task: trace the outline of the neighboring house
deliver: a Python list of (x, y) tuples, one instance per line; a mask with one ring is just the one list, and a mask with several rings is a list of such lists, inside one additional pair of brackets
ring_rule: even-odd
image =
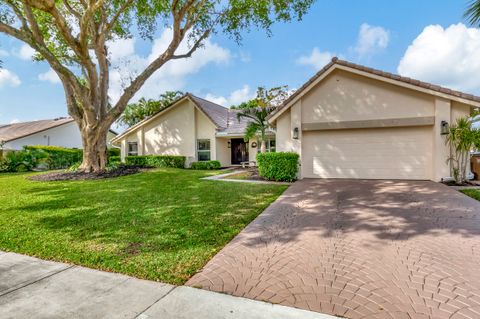
[[(28, 145), (39, 145), (58, 146), (68, 148), (82, 148), (82, 141), (79, 128), (72, 118), (55, 118), (57, 119), (42, 120), (17, 123), (5, 125), (0, 125), (0, 143), (4, 143), (3, 149), (10, 150), (19, 150)], [(118, 134), (110, 129), (107, 139), (109, 141)]]
[(322, 178), (406, 179), (439, 181), (451, 175), (449, 163), (450, 149), (446, 144), (442, 129), (455, 122), (457, 118), (470, 115), (473, 109), (480, 107), (480, 97), (462, 93), (423, 82), (376, 70), (333, 58), (331, 62), (307, 82), (276, 110), (269, 117), (269, 122), (276, 127), (277, 151), (293, 151), (300, 154), (301, 177)]
[[(237, 110), (232, 110), (190, 94), (186, 94), (171, 105), (153, 116), (131, 127), (111, 141), (120, 146), (122, 159), (128, 155), (181, 155), (187, 157), (187, 165), (194, 161), (217, 160), (224, 166), (229, 166), (255, 160), (257, 151), (260, 146), (256, 139), (246, 142), (243, 137), (248, 120), (243, 119), (239, 122), (237, 118)], [(275, 146), (274, 133), (270, 131), (268, 145), (269, 150), (274, 150)]]

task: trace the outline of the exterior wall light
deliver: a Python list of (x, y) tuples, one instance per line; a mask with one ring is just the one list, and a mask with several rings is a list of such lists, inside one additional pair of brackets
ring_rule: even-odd
[(298, 139), (299, 137), (299, 128), (297, 127), (296, 126), (293, 130), (293, 139)]
[(251, 145), (252, 148), (256, 148), (257, 147), (257, 143), (256, 142), (252, 142)]
[(449, 127), (449, 123), (446, 121), (441, 121), (441, 135), (448, 135), (450, 130)]
[(227, 143), (227, 147), (230, 148), (231, 148), (231, 141), (228, 141)]

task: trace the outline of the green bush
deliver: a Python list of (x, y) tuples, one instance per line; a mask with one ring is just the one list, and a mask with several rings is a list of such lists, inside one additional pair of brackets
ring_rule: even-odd
[(171, 156), (167, 155), (163, 156), (148, 155), (144, 156), (125, 156), (125, 164), (128, 165), (146, 167), (160, 167), (185, 168), (185, 164), (186, 158), (185, 156)]
[(290, 182), (295, 180), (297, 175), (298, 167), (298, 162), (299, 156), (297, 153), (289, 152), (271, 152), (267, 153), (261, 153), (257, 154), (257, 163), (260, 176), (268, 180), (281, 181), (285, 181)]
[(108, 157), (120, 156), (120, 149), (118, 148), (108, 148), (107, 153), (108, 151)]
[(41, 150), (22, 150), (20, 151), (10, 151), (5, 155), (1, 161), (0, 168), (0, 172), (16, 172), (31, 171), (42, 163), (44, 163), (48, 157), (47, 153)]
[(41, 151), (47, 153), (46, 164), (48, 169), (58, 169), (67, 168), (78, 162), (82, 162), (83, 152), (81, 149), (71, 149), (54, 146), (25, 146), (24, 149), (26, 151)]
[(108, 159), (108, 164), (117, 164), (121, 163), (121, 159), (120, 156), (109, 156)]
[(221, 168), (221, 164), (219, 161), (215, 160), (210, 160), (212, 161), (203, 161), (193, 162), (191, 165), (191, 169), (200, 170), (208, 170), (219, 169)]

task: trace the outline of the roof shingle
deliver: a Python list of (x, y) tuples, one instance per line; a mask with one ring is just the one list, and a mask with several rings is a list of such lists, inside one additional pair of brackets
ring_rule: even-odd
[(73, 118), (66, 117), (60, 118), (34, 121), (17, 123), (4, 125), (0, 125), (0, 141), (8, 142), (16, 139), (24, 137), (49, 129), (74, 121)]

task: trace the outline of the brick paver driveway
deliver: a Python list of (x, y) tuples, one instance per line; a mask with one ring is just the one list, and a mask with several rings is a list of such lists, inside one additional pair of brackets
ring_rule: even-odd
[(480, 318), (480, 203), (440, 184), (429, 182), (397, 181), (325, 180), (310, 180), (298, 181), (207, 264), (205, 268), (186, 284), (225, 293), (352, 318)]

